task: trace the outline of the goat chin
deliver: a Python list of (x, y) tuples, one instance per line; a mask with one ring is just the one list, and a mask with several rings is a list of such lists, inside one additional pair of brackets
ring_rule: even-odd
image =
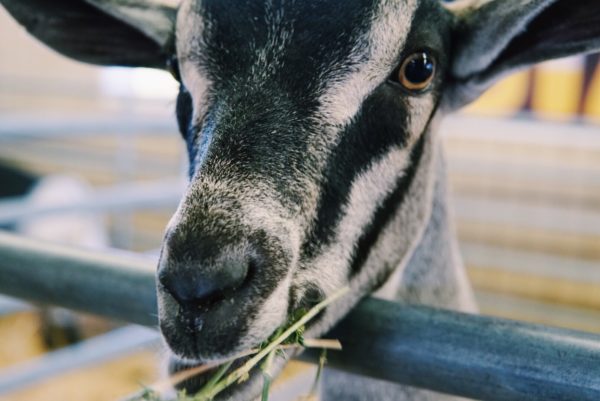
[[(250, 372), (249, 378), (241, 383), (234, 384), (215, 397), (213, 401), (249, 401), (257, 399), (261, 393), (263, 382), (263, 377), (259, 365)], [(204, 385), (208, 382), (215, 372), (217, 367), (185, 380), (175, 386), (174, 392), (184, 391), (188, 394), (194, 394), (200, 391)], [(168, 373), (172, 375), (179, 372), (199, 366), (191, 361), (184, 361), (174, 355), (168, 356)], [(272, 376), (275, 377), (279, 375), (285, 366), (287, 359), (280, 357), (276, 357), (273, 362), (271, 370)], [(251, 356), (237, 359), (232, 366), (231, 371), (237, 369), (249, 360)], [(176, 398), (173, 393), (171, 398)]]

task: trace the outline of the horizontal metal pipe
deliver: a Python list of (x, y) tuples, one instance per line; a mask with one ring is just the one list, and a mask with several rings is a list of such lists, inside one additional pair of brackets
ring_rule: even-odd
[(22, 301), (0, 295), (0, 317), (20, 312), (26, 311), (31, 309), (30, 305)]
[(0, 115), (0, 140), (28, 139), (33, 138), (48, 138), (76, 136), (79, 138), (86, 135), (111, 134), (135, 134), (140, 133), (161, 135), (165, 134), (174, 135), (177, 129), (174, 119), (165, 116), (155, 117), (146, 115), (124, 116), (101, 116), (61, 115), (40, 117), (36, 115)]
[(28, 196), (0, 201), (0, 223), (11, 223), (25, 219), (31, 219), (42, 216), (66, 213), (97, 212), (119, 211), (135, 209), (137, 210), (150, 208), (167, 207), (175, 208), (181, 198), (186, 184), (182, 181), (174, 179), (145, 183), (128, 183), (116, 185), (106, 188), (100, 188), (91, 192), (86, 198), (47, 205), (33, 205), (28, 202)]
[(23, 389), (49, 379), (74, 371), (79, 370), (118, 358), (122, 358), (136, 352), (160, 345), (160, 339), (156, 331), (136, 326), (126, 326), (67, 347), (51, 352), (29, 361), (0, 370), (0, 396)]
[(600, 336), (592, 334), (523, 323), (502, 319), (445, 311), (419, 306), (401, 305), (374, 299), (366, 299), (329, 334), (343, 343), (344, 351), (328, 353), (328, 360), (334, 366), (353, 373), (475, 399), (496, 401), (539, 400), (549, 401), (560, 400), (600, 401)]
[(153, 271), (155, 260), (151, 258), (145, 258), (118, 251), (104, 252), (97, 252), (44, 243), (0, 232), (0, 293), (37, 303), (55, 305), (108, 317), (119, 320), (151, 326), (156, 325), (156, 297)]
[[(339, 339), (345, 348), (343, 352), (329, 354), (331, 367), (372, 377), (477, 399), (504, 401), (511, 400), (600, 400), (600, 336), (596, 335), (493, 318), (400, 304), (374, 299), (365, 299), (328, 335)], [(36, 242), (0, 233), (0, 292), (42, 303), (48, 303), (150, 326), (156, 325), (156, 304), (153, 276), (153, 261), (119, 252), (110, 254), (70, 249)]]

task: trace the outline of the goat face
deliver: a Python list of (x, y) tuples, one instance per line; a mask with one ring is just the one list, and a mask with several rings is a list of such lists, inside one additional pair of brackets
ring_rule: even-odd
[[(162, 331), (171, 349), (183, 357), (205, 360), (224, 357), (261, 343), (297, 309), (306, 308), (341, 287), (352, 285), (354, 300), (378, 286), (404, 255), (396, 250), (386, 257), (382, 266), (365, 268), (372, 247), (385, 236), (383, 232), (415, 175), (415, 166), (423, 157), (424, 137), (439, 99), (439, 90), (446, 62), (447, 32), (410, 24), (416, 14), (424, 13), (428, 3), (374, 1), (237, 1), (205, 0), (184, 2), (179, 12), (176, 44), (182, 83), (177, 105), (181, 131), (187, 143), (191, 163), (189, 188), (167, 230), (158, 274)], [(327, 311), (313, 326), (312, 332), (323, 332), (351, 303)], [(406, 235), (395, 246), (407, 250), (414, 235)], [(420, 225), (406, 222), (410, 234)], [(439, 7), (435, 19), (448, 18)], [(414, 217), (422, 220), (424, 207)], [(416, 195), (422, 199), (425, 184)]]
[(350, 286), (353, 292), (342, 302), (328, 308), (309, 329), (309, 335), (319, 335), (340, 318), (360, 297), (374, 290), (410, 252), (427, 220), (431, 200), (432, 122), (440, 109), (452, 110), (474, 99), (497, 78), (515, 68), (546, 59), (600, 49), (600, 3), (581, 0), (463, 0), (447, 6), (436, 0), (186, 0), (177, 8), (165, 0), (57, 0), (50, 5), (42, 0), (0, 0), (10, 13), (40, 39), (65, 54), (86, 62), (162, 68), (166, 59), (178, 60), (182, 88), (177, 102), (179, 124), (188, 147), (191, 168), (189, 187), (167, 230), (158, 272), (160, 325), (168, 345), (180, 358), (203, 361), (225, 357), (262, 342), (297, 309), (308, 307), (342, 286)]

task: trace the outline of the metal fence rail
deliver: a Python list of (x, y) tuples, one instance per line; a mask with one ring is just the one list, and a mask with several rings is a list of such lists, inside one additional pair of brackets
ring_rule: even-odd
[(98, 212), (136, 210), (141, 210), (150, 208), (169, 207), (174, 209), (180, 200), (186, 184), (183, 180), (171, 179), (144, 183), (133, 183), (129, 182), (93, 190), (86, 198), (47, 205), (33, 205), (29, 202), (27, 197), (4, 200), (0, 200), (0, 224), (8, 223), (50, 215), (56, 215), (61, 213)]
[(0, 114), (0, 119), (3, 123), (0, 127), (0, 140), (11, 140), (20, 139), (68, 137), (73, 136), (79, 138), (87, 136), (94, 136), (100, 133), (134, 134), (138, 133), (164, 135), (175, 135), (177, 127), (171, 116), (129, 115), (125, 116), (121, 115), (83, 116), (79, 115), (75, 116), (71, 114), (39, 117), (39, 115), (12, 115)]
[(126, 326), (61, 349), (56, 350), (14, 366), (0, 370), (0, 398), (15, 391), (21, 390), (45, 380), (71, 372), (76, 371), (118, 358), (122, 358), (140, 350), (156, 347), (160, 344), (159, 336), (155, 331), (138, 326)]
[(95, 252), (79, 249), (46, 244), (7, 234), (0, 233), (0, 293), (42, 304), (50, 304), (87, 312), (143, 325), (152, 326), (156, 324), (156, 300), (152, 258), (145, 258), (124, 252)]
[[(404, 305), (368, 298), (361, 303), (331, 334), (343, 343), (345, 351), (330, 355), (331, 365), (340, 369), (382, 379), (477, 399), (492, 400), (600, 400), (600, 336), (494, 318), (470, 315), (418, 306)], [(156, 323), (153, 261), (126, 253), (100, 253), (44, 244), (5, 234), (0, 234), (0, 292), (37, 302), (54, 304), (153, 327)]]

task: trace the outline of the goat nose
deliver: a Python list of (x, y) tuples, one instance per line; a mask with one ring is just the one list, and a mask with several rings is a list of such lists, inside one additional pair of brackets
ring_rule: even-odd
[(165, 289), (180, 305), (185, 307), (210, 304), (231, 293), (243, 284), (248, 274), (248, 264), (241, 261), (237, 264), (230, 264), (227, 266), (215, 266), (171, 265), (160, 269), (158, 277), (160, 282)]
[(211, 304), (223, 298), (232, 293), (246, 281), (251, 265), (250, 258), (245, 255), (239, 255), (219, 258), (211, 263), (201, 259), (179, 261), (175, 258), (162, 258), (158, 273), (158, 279), (163, 288), (183, 307), (187, 308)]

